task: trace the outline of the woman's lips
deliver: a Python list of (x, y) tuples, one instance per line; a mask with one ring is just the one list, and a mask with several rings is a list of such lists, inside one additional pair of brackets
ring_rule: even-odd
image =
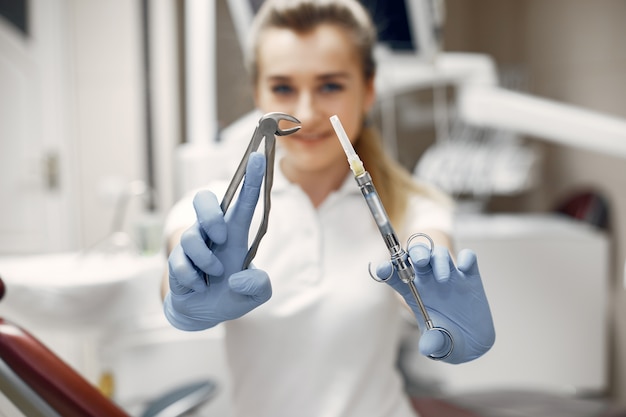
[(298, 140), (309, 142), (317, 141), (322, 140), (329, 138), (330, 134), (330, 132), (313, 133), (306, 133), (298, 132), (297, 134), (291, 135), (291, 138)]

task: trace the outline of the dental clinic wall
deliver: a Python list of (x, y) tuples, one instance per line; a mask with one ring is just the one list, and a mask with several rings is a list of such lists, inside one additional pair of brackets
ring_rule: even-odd
[[(525, 76), (529, 93), (626, 118), (626, 49), (623, 44), (626, 34), (626, 3), (622, 0), (600, 0), (591, 2), (583, 0), (476, 0), (469, 2), (462, 0), (446, 0), (447, 11), (445, 49), (451, 51), (466, 51), (486, 53), (494, 57), (500, 69), (515, 71)], [(521, 196), (507, 199), (495, 199), (491, 205), (491, 210), (522, 211), (550, 211), (563, 199), (576, 191), (589, 188), (600, 192), (609, 200), (611, 217), (610, 232), (614, 243), (612, 265), (610, 332), (612, 336), (611, 395), (621, 403), (626, 404), (626, 292), (624, 287), (626, 252), (626, 160), (604, 154), (598, 154), (543, 142), (540, 138), (530, 138), (542, 147), (545, 158), (540, 182), (536, 188)], [(581, 339), (586, 333), (581, 329)]]
[(73, 48), (74, 66), (73, 72), (76, 102), (75, 125), (75, 138), (78, 166), (81, 211), (84, 215), (80, 226), (82, 246), (89, 246), (107, 237), (111, 230), (116, 201), (128, 181), (145, 179), (144, 143), (145, 139), (144, 112), (142, 97), (142, 59), (140, 31), (140, 2), (119, 0), (108, 1), (88, 0), (66, 0), (70, 27), (70, 41)]
[(115, 197), (129, 180), (144, 179), (144, 125), (142, 93), (140, 2), (123, 0), (29, 0), (27, 10), (28, 34), (20, 34), (0, 18), (0, 73), (3, 92), (0, 96), (0, 134), (3, 145), (1, 154), (3, 215), (0, 224), (0, 253), (22, 253), (68, 251), (90, 246), (110, 233)]

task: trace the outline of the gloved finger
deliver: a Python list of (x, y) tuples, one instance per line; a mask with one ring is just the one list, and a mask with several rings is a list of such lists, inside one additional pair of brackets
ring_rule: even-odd
[(233, 231), (246, 237), (247, 238), (251, 222), (259, 197), (266, 164), (265, 156), (257, 152), (250, 154), (247, 165), (242, 187), (233, 210), (229, 213), (230, 217), (228, 218), (229, 224), (233, 225)]
[(206, 286), (202, 275), (185, 254), (181, 245), (176, 245), (168, 257), (169, 281), (170, 290), (173, 294), (180, 295), (186, 294), (192, 291), (202, 291)]
[(227, 229), (222, 210), (215, 194), (207, 190), (203, 190), (194, 195), (193, 204), (200, 228), (206, 234), (206, 238), (217, 244), (221, 244), (226, 241)]
[(270, 299), (272, 292), (271, 283), (269, 277), (265, 271), (256, 269), (248, 269), (236, 273), (230, 276), (229, 281), (230, 288), (235, 292), (240, 294), (249, 296), (260, 304)]
[(477, 260), (477, 256), (472, 250), (468, 249), (464, 249), (459, 253), (457, 262), (459, 270), (465, 274), (469, 276), (480, 276)]
[(431, 355), (435, 357), (440, 357), (446, 354), (449, 350), (449, 340), (441, 331), (434, 329), (423, 331), (419, 341), (419, 350), (422, 355), (427, 356)]
[(390, 286), (404, 298), (410, 305), (413, 301), (413, 296), (409, 286), (401, 280), (397, 273), (392, 269), (392, 265), (390, 261), (381, 262), (381, 263), (377, 265), (376, 272), (376, 276)]
[(420, 243), (415, 245), (414, 245), (409, 248), (409, 255), (413, 264), (417, 274), (422, 276), (430, 273), (432, 269), (431, 264), (431, 251), (430, 247), (424, 244)]
[(386, 261), (378, 264), (376, 268), (376, 275), (378, 279), (382, 280), (386, 280), (390, 278), (393, 273), (393, 269), (392, 265), (390, 261)]
[(455, 268), (454, 263), (448, 249), (442, 246), (436, 246), (434, 249), (431, 262), (435, 279), (439, 282), (445, 282), (449, 280), (451, 275), (451, 271)]
[(208, 247), (202, 234), (198, 222), (185, 231), (181, 236), (180, 244), (185, 254), (197, 268), (210, 275), (217, 276), (221, 275), (224, 271), (223, 265), (220, 261)]

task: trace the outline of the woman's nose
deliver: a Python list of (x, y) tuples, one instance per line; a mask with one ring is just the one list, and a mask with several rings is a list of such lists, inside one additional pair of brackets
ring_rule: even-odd
[(302, 123), (313, 120), (316, 116), (317, 112), (316, 104), (313, 95), (308, 92), (304, 92), (299, 95), (297, 104), (294, 116), (299, 119)]

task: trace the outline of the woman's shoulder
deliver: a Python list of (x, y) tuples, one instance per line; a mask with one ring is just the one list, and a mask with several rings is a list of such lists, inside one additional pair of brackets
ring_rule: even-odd
[(424, 181), (417, 178), (412, 178), (412, 182), (414, 185), (414, 191), (411, 196), (411, 200), (418, 201), (429, 201), (444, 208), (453, 210), (455, 205), (454, 201), (450, 195), (437, 186), (429, 182)]
[(454, 200), (446, 193), (434, 185), (420, 180), (414, 180), (415, 187), (414, 192), (409, 196), (405, 223), (408, 230), (414, 232), (426, 229), (435, 229), (447, 233), (452, 233), (453, 221), (455, 207)]

